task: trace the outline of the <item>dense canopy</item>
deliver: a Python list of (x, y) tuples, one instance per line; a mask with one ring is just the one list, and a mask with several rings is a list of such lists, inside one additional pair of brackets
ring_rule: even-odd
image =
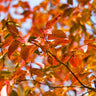
[(96, 0), (42, 0), (42, 2), (36, 6), (32, 8), (32, 2), (37, 2), (34, 0), (0, 0), (0, 96), (95, 96), (96, 92), (96, 35)]

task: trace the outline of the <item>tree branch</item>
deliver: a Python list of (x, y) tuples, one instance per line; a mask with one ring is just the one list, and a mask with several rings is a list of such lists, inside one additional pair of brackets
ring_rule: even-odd
[[(85, 88), (87, 88), (91, 90), (96, 92), (96, 89), (85, 85), (81, 82), (78, 78), (67, 65), (62, 62), (54, 55), (49, 51), (47, 50), (46, 52), (52, 55), (56, 60), (57, 61), (61, 64), (65, 66), (71, 73), (81, 85)], [(68, 65), (68, 62), (67, 63)]]
[[(47, 55), (48, 53), (52, 55), (56, 60), (58, 62), (66, 67), (76, 79), (80, 84), (81, 85), (85, 88), (87, 88), (91, 90), (96, 92), (96, 89), (85, 85), (81, 82), (78, 78), (67, 65), (62, 62), (54, 55), (48, 50), (46, 50)], [(34, 44), (39, 47), (41, 47), (35, 43), (31, 42)], [(66, 63), (68, 64), (68, 60)]]

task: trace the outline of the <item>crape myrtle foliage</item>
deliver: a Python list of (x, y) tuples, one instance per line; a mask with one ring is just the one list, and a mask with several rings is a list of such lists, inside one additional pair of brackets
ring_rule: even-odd
[[(95, 96), (96, 92), (96, 82), (95, 77), (96, 73), (96, 38), (95, 40), (96, 34), (96, 28), (95, 23), (96, 17), (94, 20), (93, 18), (96, 14), (96, 0), (77, 0), (76, 2), (73, 0), (67, 0), (67, 2), (63, 4), (60, 0), (45, 0), (37, 6), (32, 9), (27, 1), (19, 0), (17, 4), (12, 5), (13, 0), (0, 0), (0, 10), (4, 15), (5, 13), (7, 17), (0, 21), (0, 95), (3, 96), (68, 96), (73, 94), (77, 96), (85, 96), (86, 93), (89, 96)], [(29, 19), (33, 22), (29, 30), (25, 30), (27, 31), (25, 36), (21, 29), (21, 25)], [(15, 8), (15, 13), (17, 16), (21, 14), (22, 18), (17, 19), (13, 17), (10, 11), (13, 8)], [(20, 7), (24, 11), (20, 13), (17, 9)], [(74, 5), (77, 1), (77, 5), (75, 7)]]

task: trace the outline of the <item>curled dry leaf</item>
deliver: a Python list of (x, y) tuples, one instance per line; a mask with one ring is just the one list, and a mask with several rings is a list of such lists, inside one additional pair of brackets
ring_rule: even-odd
[(66, 34), (61, 30), (54, 30), (53, 29), (52, 34), (54, 37), (62, 38), (66, 38)]

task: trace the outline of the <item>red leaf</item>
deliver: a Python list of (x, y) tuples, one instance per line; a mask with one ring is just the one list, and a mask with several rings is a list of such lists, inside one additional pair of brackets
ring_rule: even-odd
[(18, 37), (17, 40), (18, 41), (22, 43), (25, 43), (25, 39), (21, 37)]
[(73, 67), (77, 67), (79, 64), (78, 56), (76, 55), (75, 55), (71, 57), (69, 61)]
[(16, 40), (14, 40), (11, 44), (8, 49), (8, 55), (9, 59), (10, 57), (13, 53), (19, 46), (19, 45), (21, 43)]

